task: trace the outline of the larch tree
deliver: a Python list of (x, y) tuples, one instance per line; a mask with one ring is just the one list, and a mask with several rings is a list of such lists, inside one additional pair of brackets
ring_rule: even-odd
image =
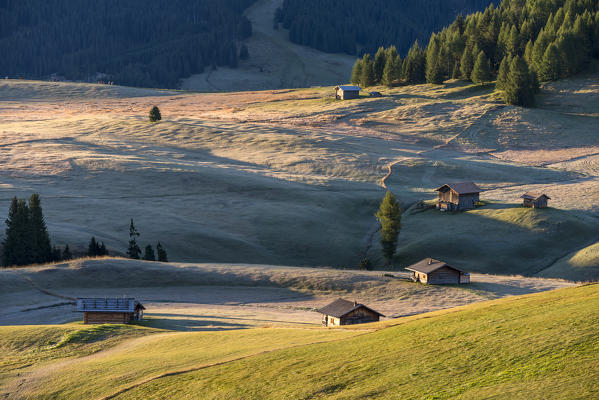
[(381, 244), (383, 248), (383, 256), (385, 257), (387, 265), (391, 264), (394, 255), (396, 251), (397, 243), (401, 225), (401, 208), (395, 196), (388, 190), (381, 203), (378, 211), (375, 215), (381, 226)]
[(490, 81), (492, 78), (492, 73), (489, 59), (482, 50), (478, 55), (472, 71), (471, 78), (472, 82), (480, 84)]
[(166, 250), (159, 241), (156, 246), (156, 249), (158, 261), (163, 262), (168, 262), (168, 258)]
[(148, 261), (156, 261), (156, 259), (154, 251), (151, 245), (149, 244), (145, 247), (144, 251), (143, 260)]
[(38, 263), (43, 263), (52, 260), (54, 256), (48, 232), (41, 205), (41, 200), (39, 194), (32, 194), (29, 201), (30, 223), (30, 230), (31, 238), (30, 240), (32, 252), (31, 257), (33, 262)]
[(141, 251), (140, 247), (137, 243), (137, 238), (141, 235), (137, 230), (134, 225), (133, 219), (130, 220), (129, 235), (129, 242), (127, 252), (128, 258), (136, 259), (140, 259)]

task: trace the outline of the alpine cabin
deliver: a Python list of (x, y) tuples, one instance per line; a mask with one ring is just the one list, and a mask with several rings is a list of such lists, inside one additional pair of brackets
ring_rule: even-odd
[(335, 88), (336, 99), (341, 100), (354, 99), (359, 98), (359, 95), (361, 88), (357, 86), (349, 85), (342, 85)]
[(533, 208), (544, 208), (548, 207), (548, 201), (550, 198), (546, 194), (542, 194), (530, 192), (527, 192), (520, 197), (523, 199), (523, 206)]
[(417, 263), (405, 268), (407, 270), (412, 272), (412, 280), (415, 282), (419, 282), (427, 284), (463, 284), (470, 283), (470, 274), (436, 259), (428, 258)]
[(323, 313), (322, 326), (335, 326), (367, 323), (379, 321), (379, 318), (384, 315), (362, 304), (360, 304), (354, 301), (350, 301), (339, 298), (328, 305), (316, 311)]
[(474, 209), (479, 199), (481, 190), (474, 182), (462, 182), (458, 183), (451, 183), (445, 184), (436, 189), (438, 196), (437, 208), (443, 211), (456, 211)]
[(145, 308), (141, 303), (133, 298), (77, 298), (77, 312), (84, 312), (83, 320), (84, 324), (103, 324), (107, 323), (114, 324), (124, 324), (134, 320), (141, 320), (143, 317), (143, 311)]

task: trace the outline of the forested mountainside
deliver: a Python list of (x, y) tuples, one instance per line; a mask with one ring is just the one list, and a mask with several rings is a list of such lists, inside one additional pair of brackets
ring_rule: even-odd
[(485, 11), (471, 14), (464, 18), (459, 15), (452, 24), (439, 32), (432, 34), (425, 50), (416, 42), (403, 60), (394, 47), (378, 50), (373, 58), (369, 53), (355, 63), (351, 78), (352, 82), (367, 86), (381, 83), (390, 86), (397, 84), (426, 83), (440, 84), (447, 78), (459, 78), (481, 83), (496, 80), (497, 89), (502, 90), (506, 103), (526, 106), (534, 103), (534, 94), (538, 87), (538, 82), (550, 81), (574, 75), (581, 71), (593, 57), (599, 57), (599, 2), (595, 0), (503, 0), (497, 9), (491, 4)]
[(326, 52), (343, 52), (351, 55), (375, 51), (380, 46), (394, 45), (401, 53), (406, 52), (415, 40), (426, 41), (432, 32), (440, 29), (451, 22), (460, 13), (467, 13), (484, 9), (493, 0), (315, 0), (285, 0), (281, 8), (276, 11), (275, 19), (290, 31), (288, 36), (292, 42), (313, 47)]
[(94, 80), (99, 72), (108, 75), (106, 79), (123, 85), (175, 88), (182, 77), (201, 72), (206, 68), (219, 65), (236, 66), (239, 55), (239, 41), (252, 35), (251, 23), (241, 13), (256, 0), (109, 0), (83, 1), (60, 0), (0, 0), (0, 62), (0, 77), (48, 78), (52, 73), (73, 80)]

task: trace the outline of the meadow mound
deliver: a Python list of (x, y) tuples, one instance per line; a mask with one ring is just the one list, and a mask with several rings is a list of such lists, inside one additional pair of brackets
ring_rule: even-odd
[(597, 392), (598, 370), (596, 363), (599, 341), (596, 325), (599, 321), (599, 285), (588, 285), (468, 305), (458, 308), (340, 329), (306, 328), (264, 328), (218, 332), (175, 332), (137, 326), (119, 327), (86, 327), (79, 325), (25, 327), (0, 327), (0, 347), (7, 356), (0, 366), (0, 393), (10, 398), (95, 398), (146, 399), (172, 397), (175, 392), (178, 398), (307, 398), (452, 398), (456, 397), (472, 399), (507, 396), (511, 398), (591, 398)]

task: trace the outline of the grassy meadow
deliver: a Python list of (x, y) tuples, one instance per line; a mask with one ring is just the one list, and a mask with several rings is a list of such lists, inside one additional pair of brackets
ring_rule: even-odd
[[(104, 242), (113, 256), (125, 253), (129, 219), (134, 217), (142, 246), (162, 241), (173, 261), (188, 262), (249, 263), (356, 268), (364, 254), (380, 266), (374, 214), (386, 187), (395, 193), (406, 210), (417, 202), (435, 199), (434, 189), (447, 181), (477, 181), (485, 191), (481, 197), (495, 205), (451, 218), (436, 212), (405, 213), (396, 267), (431, 254), (478, 272), (532, 274), (551, 268), (554, 262), (597, 241), (599, 190), (595, 165), (599, 149), (594, 136), (599, 100), (596, 72), (543, 86), (538, 108), (524, 109), (502, 105), (490, 87), (450, 80), (443, 85), (421, 85), (380, 90), (385, 97), (335, 102), (332, 87), (251, 92), (209, 93), (122, 88), (117, 86), (4, 80), (0, 84), (0, 145), (5, 155), (0, 161), (0, 209), (7, 210), (12, 195), (27, 197), (34, 192), (40, 193), (53, 242), (83, 252), (91, 235)], [(548, 193), (554, 210), (532, 214), (516, 209), (522, 193), (532, 190)], [(566, 262), (554, 275), (576, 280), (597, 279), (596, 268), (570, 268)], [(153, 125), (147, 121), (147, 111), (154, 105), (160, 106), (164, 120)], [(540, 243), (552, 250), (536, 257), (531, 250)], [(461, 234), (448, 236), (445, 229), (458, 229)], [(558, 239), (567, 232), (567, 240)]]
[(70, 399), (89, 398), (156, 399), (174, 396), (181, 398), (345, 398), (396, 398), (423, 399), (470, 398), (474, 399), (502, 397), (536, 399), (591, 398), (597, 395), (599, 337), (595, 328), (599, 320), (599, 285), (588, 285), (485, 302), (447, 310), (384, 321), (366, 326), (351, 326), (343, 329), (267, 328), (210, 332), (176, 332), (134, 325), (123, 327), (109, 325), (90, 327), (81, 325), (0, 327), (0, 347), (7, 356), (0, 365), (0, 393), (15, 399), (52, 398)]

